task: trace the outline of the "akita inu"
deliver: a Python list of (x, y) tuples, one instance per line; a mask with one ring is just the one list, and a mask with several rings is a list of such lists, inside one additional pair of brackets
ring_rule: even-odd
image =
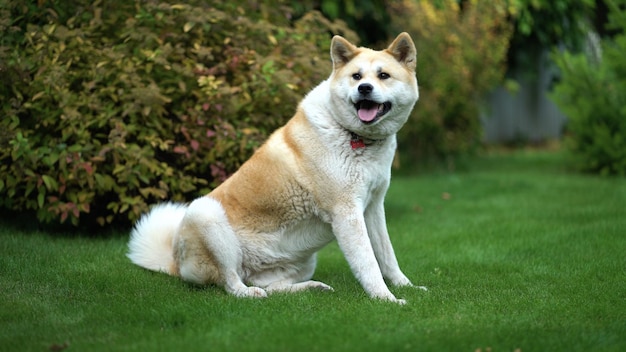
[(335, 36), (331, 41), (332, 74), (303, 99), (292, 119), (269, 138), (240, 169), (212, 192), (186, 205), (170, 203), (160, 204), (139, 220), (131, 234), (128, 257), (136, 264), (149, 269), (179, 276), (192, 283), (224, 285), (226, 291), (239, 297), (265, 297), (268, 293), (312, 289), (333, 290), (329, 285), (311, 280), (316, 264), (316, 252), (336, 238), (353, 273), (369, 296), (404, 304), (404, 300), (396, 298), (387, 287), (385, 279), (392, 285), (413, 286), (400, 269), (387, 231), (383, 201), (390, 182), (390, 173), (396, 147), (396, 134), (406, 121), (419, 96), (415, 71), (417, 51), (408, 33), (401, 33), (386, 50), (376, 51), (365, 48), (358, 48), (340, 36)]

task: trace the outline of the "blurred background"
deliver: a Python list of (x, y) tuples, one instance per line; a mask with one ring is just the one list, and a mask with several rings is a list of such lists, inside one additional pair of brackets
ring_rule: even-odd
[(625, 0), (501, 0), (487, 1), (453, 0), (242, 1), (102, 1), (68, 0), (9, 1), (0, 2), (0, 208), (35, 211), (40, 221), (107, 225), (132, 222), (153, 203), (167, 199), (184, 201), (209, 191), (236, 170), (271, 132), (291, 118), (300, 99), (330, 73), (329, 44), (333, 34), (340, 34), (355, 43), (377, 49), (385, 48), (400, 31), (409, 32), (417, 45), (420, 98), (411, 117), (399, 136), (398, 167), (419, 172), (431, 164), (451, 172), (492, 146), (563, 148), (572, 154), (577, 170), (621, 177), (626, 173), (626, 73)]

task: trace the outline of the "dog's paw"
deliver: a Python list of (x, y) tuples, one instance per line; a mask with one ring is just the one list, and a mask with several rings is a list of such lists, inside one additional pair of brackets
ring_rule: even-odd
[(387, 301), (401, 305), (405, 305), (407, 303), (405, 299), (401, 299), (393, 297), (386, 297), (380, 299)]
[(371, 297), (375, 299), (378, 299), (384, 301), (392, 302), (400, 305), (404, 305), (406, 304), (406, 300), (397, 298), (390, 292), (380, 292), (380, 293), (372, 295)]
[(322, 282), (316, 281), (310, 281), (308, 288), (311, 290), (327, 291), (331, 292), (335, 290), (330, 286)]
[(401, 305), (405, 305), (407, 303), (406, 300), (402, 299), (397, 299), (393, 302), (398, 304)]
[(267, 293), (264, 289), (257, 287), (252, 286), (250, 287), (246, 287), (239, 289), (234, 292), (234, 295), (238, 297), (259, 298), (263, 298), (267, 297)]
[(411, 283), (408, 285), (406, 285), (412, 288), (419, 289), (419, 290), (428, 291), (428, 288), (425, 286), (423, 286), (415, 285)]
[(391, 277), (387, 279), (393, 286), (403, 287), (405, 286), (412, 287), (416, 286), (411, 283), (411, 282), (406, 276), (401, 273), (399, 273), (393, 277)]
[(403, 287), (410, 287), (419, 289), (424, 291), (428, 291), (428, 287), (422, 286), (414, 285), (409, 279), (404, 276), (403, 276), (391, 281), (394, 286)]

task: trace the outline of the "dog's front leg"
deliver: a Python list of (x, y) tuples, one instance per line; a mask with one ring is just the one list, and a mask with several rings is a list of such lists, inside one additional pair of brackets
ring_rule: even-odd
[[(415, 286), (411, 282), (401, 270), (398, 263), (387, 229), (383, 201), (383, 196), (379, 196), (377, 200), (376, 198), (365, 211), (365, 220), (369, 237), (371, 241), (374, 252), (384, 278), (388, 280), (394, 285), (399, 286)], [(424, 286), (417, 286), (421, 289), (426, 290)]]
[(338, 242), (338, 244), (355, 276), (367, 293), (372, 297), (391, 301), (396, 303), (405, 304), (404, 300), (396, 298), (389, 290), (385, 283), (373, 250), (372, 245), (368, 236), (365, 222), (362, 211), (358, 211), (359, 207), (355, 206), (351, 206), (341, 209), (335, 213), (332, 223), (333, 230)]
[(375, 202), (366, 209), (365, 216), (366, 225), (373, 249), (382, 273), (384, 277), (390, 281), (393, 285), (404, 286), (412, 286), (411, 282), (402, 272), (397, 261), (387, 230), (385, 220), (384, 209), (381, 202)]

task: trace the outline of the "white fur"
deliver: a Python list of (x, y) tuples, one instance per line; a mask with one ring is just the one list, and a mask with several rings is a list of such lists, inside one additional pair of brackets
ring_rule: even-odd
[[(240, 170), (207, 196), (196, 199), (187, 207), (170, 203), (156, 207), (139, 221), (131, 235), (129, 257), (134, 263), (152, 270), (164, 271), (198, 284), (215, 283), (223, 286), (227, 292), (239, 297), (264, 297), (271, 292), (294, 292), (307, 289), (333, 290), (328, 284), (312, 280), (316, 264), (316, 252), (335, 238), (353, 273), (369, 296), (403, 304), (404, 300), (394, 297), (384, 281), (401, 286), (414, 286), (399, 267), (387, 230), (383, 202), (390, 180), (390, 171), (396, 147), (396, 133), (406, 121), (419, 95), (414, 70), (414, 46), (407, 34), (401, 34), (386, 52), (358, 49), (341, 38), (333, 40), (332, 56), (335, 67), (330, 77), (311, 91), (301, 102), (298, 113), (286, 126), (278, 130)], [(355, 104), (360, 98), (358, 86), (364, 83), (373, 85), (369, 100), (391, 103), (391, 110), (373, 123), (362, 123), (357, 115)], [(350, 148), (354, 133), (368, 140), (364, 148)], [(380, 79), (380, 72), (392, 73), (389, 79)], [(357, 71), (363, 79), (352, 78)]]
[(170, 269), (174, 263), (172, 247), (172, 242), (173, 236), (178, 230), (179, 225), (185, 215), (186, 209), (185, 205), (173, 203), (163, 203), (154, 207), (151, 212), (144, 216), (138, 221), (130, 236), (128, 257), (133, 263), (151, 270), (172, 274)]

